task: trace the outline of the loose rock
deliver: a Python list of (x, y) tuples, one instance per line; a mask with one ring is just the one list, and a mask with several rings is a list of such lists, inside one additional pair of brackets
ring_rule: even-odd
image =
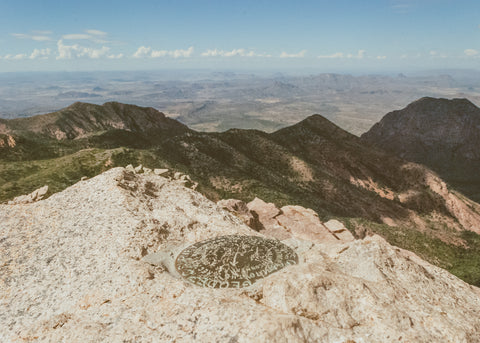
[(155, 175), (162, 175), (168, 172), (170, 170), (166, 169), (161, 169), (155, 168), (153, 172), (154, 172)]

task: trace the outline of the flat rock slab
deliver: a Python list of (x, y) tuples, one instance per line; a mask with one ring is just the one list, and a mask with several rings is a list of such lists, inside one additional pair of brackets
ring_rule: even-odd
[(298, 256), (291, 248), (277, 240), (254, 236), (230, 235), (196, 243), (183, 250), (176, 259), (175, 266), (180, 275), (190, 282), (199, 286), (213, 288), (237, 288), (248, 287), (257, 281), (287, 266), (298, 263)]

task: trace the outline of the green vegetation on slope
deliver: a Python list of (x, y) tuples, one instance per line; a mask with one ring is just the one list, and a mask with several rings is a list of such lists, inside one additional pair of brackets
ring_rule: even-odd
[(170, 165), (159, 159), (152, 152), (145, 150), (134, 150), (125, 148), (107, 149), (96, 149), (84, 149), (74, 153), (60, 157), (40, 160), (17, 161), (11, 162), (0, 162), (0, 202), (4, 202), (13, 198), (18, 195), (27, 194), (45, 185), (49, 185), (49, 193), (56, 193), (76, 183), (84, 176), (89, 178), (99, 174), (109, 168), (131, 164), (135, 165), (142, 164), (154, 167), (169, 167)]
[[(96, 126), (95, 130), (80, 138), (59, 140), (38, 134), (23, 132), (12, 132), (16, 142), (12, 147), (11, 137), (4, 137), (0, 152), (0, 202), (21, 194), (27, 194), (47, 183), (51, 192), (57, 192), (79, 181), (82, 176), (91, 177), (111, 167), (142, 164), (151, 168), (166, 168), (188, 174), (199, 183), (198, 190), (214, 201), (224, 198), (237, 198), (248, 202), (257, 196), (280, 207), (287, 204), (298, 205), (313, 209), (323, 220), (343, 217), (352, 231), (363, 230), (380, 234), (391, 243), (413, 251), (430, 262), (445, 268), (463, 279), (475, 284), (480, 284), (480, 255), (478, 234), (460, 234), (462, 228), (457, 219), (446, 207), (444, 197), (432, 191), (426, 179), (431, 178), (431, 172), (421, 166), (412, 164), (365, 145), (359, 138), (350, 134), (318, 115), (312, 116), (297, 124), (270, 134), (255, 130), (232, 130), (222, 133), (199, 133), (160, 117), (153, 109), (146, 109), (165, 123), (154, 131), (144, 131), (137, 125), (138, 132)], [(84, 116), (86, 127), (99, 116)], [(382, 224), (385, 218), (396, 224), (396, 227)], [(69, 131), (69, 125), (56, 125)], [(477, 208), (472, 208), (473, 218), (478, 212)], [(151, 121), (147, 119), (145, 126), (150, 127)], [(151, 114), (140, 111), (149, 119)], [(422, 222), (421, 229), (415, 220)]]
[[(342, 218), (342, 220), (350, 231), (355, 234), (356, 232), (363, 231), (367, 234), (375, 233), (383, 237), (391, 244), (407, 250), (413, 251), (423, 259), (444, 269), (468, 283), (480, 287), (480, 235), (469, 231), (461, 231), (454, 234), (463, 244), (455, 245), (446, 243), (440, 239), (426, 233), (415, 230), (410, 227), (391, 227), (387, 225), (376, 223), (360, 218)], [(433, 225), (428, 229), (434, 229)]]

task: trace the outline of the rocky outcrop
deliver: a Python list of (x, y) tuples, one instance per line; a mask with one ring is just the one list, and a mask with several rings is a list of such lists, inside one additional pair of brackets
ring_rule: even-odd
[[(465, 283), (442, 269), (433, 266), (411, 253), (392, 246), (378, 236), (347, 242), (314, 242), (297, 228), (298, 236), (282, 240), (298, 255), (298, 262), (269, 275), (247, 288), (212, 289), (200, 287), (188, 282), (175, 272), (174, 259), (186, 246), (223, 235), (264, 235), (247, 227), (242, 220), (178, 182), (153, 174), (135, 174), (122, 168), (115, 168), (93, 178), (81, 182), (44, 200), (24, 205), (0, 205), (0, 338), (1, 342), (99, 342), (151, 342), (155, 341), (200, 342), (444, 342), (477, 342), (480, 329), (480, 289)], [(313, 220), (314, 214), (295, 207), (281, 208), (285, 224), (289, 215)], [(341, 234), (338, 222), (328, 222), (324, 225), (335, 235)]]
[(9, 205), (20, 204), (26, 204), (34, 202), (41, 200), (47, 195), (48, 191), (48, 185), (46, 185), (38, 189), (27, 195), (23, 195), (16, 197), (12, 200), (8, 202)]
[(272, 203), (267, 203), (257, 197), (247, 204), (249, 212), (257, 216), (261, 225), (260, 233), (264, 235), (282, 240), (292, 238), (296, 238), (317, 243), (334, 243), (349, 242), (354, 240), (353, 235), (337, 220), (324, 223), (321, 222), (316, 212), (310, 209), (307, 209), (301, 206), (285, 206), (279, 209)]
[(264, 227), (260, 221), (258, 214), (254, 211), (250, 211), (246, 203), (240, 200), (234, 199), (225, 199), (217, 202), (217, 205), (224, 209), (225, 209), (234, 214), (238, 217), (242, 219), (244, 223), (254, 230), (259, 231), (264, 229)]
[(6, 134), (8, 135), (2, 134), (0, 132), (0, 148), (14, 148), (16, 145), (17, 144), (15, 139), (13, 136)]

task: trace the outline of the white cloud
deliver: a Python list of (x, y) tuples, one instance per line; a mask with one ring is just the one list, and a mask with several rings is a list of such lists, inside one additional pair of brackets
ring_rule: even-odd
[(365, 56), (366, 51), (364, 50), (359, 50), (356, 55), (349, 53), (350, 54), (346, 54), (342, 52), (338, 52), (328, 55), (322, 55), (318, 56), (318, 58), (323, 59), (341, 59), (345, 58), (350, 59), (363, 59)]
[(318, 58), (325, 59), (331, 59), (344, 58), (344, 54), (342, 52), (338, 52), (330, 55), (322, 55), (318, 56)]
[(187, 58), (192, 56), (194, 51), (193, 45), (186, 50), (175, 50), (173, 53), (173, 57), (175, 58), (179, 57), (183, 57)]
[(3, 57), (5, 58), (3, 59), (8, 60), (21, 60), (26, 58), (28, 56), (25, 54), (17, 54), (15, 55), (9, 54)]
[[(29, 39), (37, 41), (47, 41), (51, 40), (51, 38), (45, 34), (39, 34), (37, 33), (36, 35), (17, 33), (12, 33), (11, 35), (19, 39)], [(39, 31), (34, 31), (37, 32)]]
[(133, 55), (133, 57), (138, 58), (143, 58), (149, 56), (152, 50), (150, 47), (140, 46), (137, 50)]
[(58, 54), (56, 58), (57, 60), (64, 59), (69, 59), (85, 57), (95, 59), (105, 56), (109, 52), (110, 48), (105, 46), (98, 49), (86, 47), (81, 46), (77, 44), (73, 45), (65, 45), (62, 40), (57, 41)]
[(431, 50), (429, 53), (429, 55), (433, 58), (447, 58), (447, 55), (444, 54), (434, 50)]
[(62, 36), (62, 39), (67, 40), (89, 40), (96, 43), (102, 44), (104, 43), (108, 43), (108, 41), (104, 39), (108, 34), (108, 33), (98, 30), (90, 29), (83, 31), (86, 33), (82, 33), (68, 34)]
[(289, 54), (285, 52), (282, 52), (280, 56), (280, 58), (302, 58), (306, 55), (307, 51), (308, 50), (303, 50), (295, 54)]
[(31, 32), (35, 33), (33, 34), (44, 35), (50, 35), (54, 32), (47, 30), (35, 30)]
[(51, 39), (50, 37), (46, 36), (32, 36), (31, 39), (37, 41), (50, 41)]
[(26, 34), (16, 33), (12, 33), (11, 35), (17, 38), (22, 39), (29, 38), (30, 36)]
[(187, 58), (192, 56), (194, 49), (193, 47), (189, 47), (187, 50), (179, 49), (171, 51), (165, 50), (161, 50), (157, 51), (153, 50), (151, 54), (151, 58), (163, 57), (167, 56), (175, 58)]
[(202, 53), (201, 52), (201, 56), (208, 57), (233, 57), (237, 56), (244, 57), (271, 57), (270, 55), (264, 54), (258, 54), (253, 51), (252, 50), (248, 51), (242, 48), (238, 49), (234, 49), (230, 51), (221, 50), (215, 49), (210, 49)]
[(62, 36), (62, 39), (71, 40), (88, 40), (92, 38), (92, 36), (88, 34), (68, 34)]
[(82, 48), (84, 49), (82, 53), (82, 54), (79, 55), (79, 57), (87, 56), (90, 58), (97, 59), (105, 55), (109, 52), (110, 48), (108, 47), (103, 46), (103, 47), (99, 49), (87, 48)]
[(349, 58), (352, 58), (363, 59), (365, 55), (366, 51), (364, 50), (358, 50), (357, 55), (353, 55), (349, 54)]
[(465, 49), (464, 52), (465, 55), (470, 57), (471, 56), (475, 56), (479, 54), (479, 52), (477, 50), (473, 49)]
[(137, 50), (133, 55), (133, 57), (138, 58), (143, 58), (147, 57), (156, 58), (162, 57), (183, 58), (188, 58), (192, 56), (194, 51), (194, 46), (187, 48), (189, 49), (165, 50), (154, 50), (150, 47), (141, 46)]
[(109, 55), (106, 57), (109, 59), (120, 59), (124, 57), (124, 54), (121, 53), (116, 55), (115, 54)]
[(43, 59), (47, 59), (50, 54), (51, 54), (51, 50), (48, 48), (46, 49), (35, 49), (29, 57), (31, 59), (35, 59), (39, 58)]
[(395, 12), (399, 13), (404, 14), (408, 13), (415, 8), (415, 1), (419, 1), (417, 0), (391, 0), (391, 7)]
[(57, 41), (58, 54), (56, 58), (57, 60), (62, 59), (71, 59), (75, 56), (75, 52), (79, 50), (80, 49), (79, 45), (75, 45), (71, 46), (64, 45), (62, 40)]
[(384, 56), (377, 56), (376, 59), (380, 60), (384, 60), (388, 57), (386, 56), (382, 55)]
[(98, 30), (92, 29), (88, 29), (90, 30), (85, 30), (85, 32), (87, 32), (89, 34), (97, 36), (106, 36), (107, 34), (106, 32)]

